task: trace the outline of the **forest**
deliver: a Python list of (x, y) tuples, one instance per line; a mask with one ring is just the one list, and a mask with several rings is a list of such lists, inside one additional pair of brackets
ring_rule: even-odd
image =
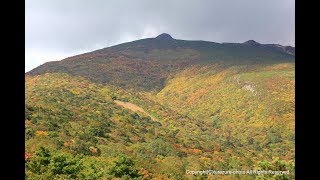
[[(125, 43), (68, 58), (60, 61), (48, 62), (26, 73), (25, 78), (25, 163), (26, 179), (178, 179), (249, 179), (269, 179), (282, 180), (295, 178), (295, 60), (293, 47), (270, 44), (262, 44), (250, 41), (243, 43), (218, 43), (203, 41), (193, 41), (177, 40), (167, 35)], [(205, 174), (191, 175), (186, 171), (212, 170), (239, 171), (256, 170), (289, 171), (289, 174), (245, 174), (217, 175)]]
[[(264, 176), (240, 175), (203, 175), (194, 177), (185, 174), (186, 170), (248, 170), (255, 169), (290, 170), (291, 175), (267, 176), (276, 179), (292, 179), (294, 175), (294, 64), (287, 63), (268, 66), (263, 65), (227, 67), (222, 67), (218, 64), (212, 66), (194, 67), (185, 70), (177, 74), (168, 81), (166, 87), (157, 93), (128, 90), (114, 86), (107, 86), (92, 82), (83, 77), (70, 75), (63, 73), (48, 73), (36, 76), (26, 76), (26, 174), (28, 179), (110, 179), (114, 178), (129, 179), (224, 179), (242, 178), (247, 179), (265, 178)], [(116, 104), (115, 100), (134, 103), (156, 118), (153, 119), (144, 113), (133, 111)]]

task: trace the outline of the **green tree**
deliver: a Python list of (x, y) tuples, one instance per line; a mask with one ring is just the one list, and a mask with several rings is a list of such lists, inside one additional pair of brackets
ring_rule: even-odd
[(138, 170), (134, 168), (134, 164), (133, 160), (132, 160), (124, 155), (120, 155), (120, 156), (117, 161), (116, 161), (114, 165), (110, 170), (110, 174), (114, 176), (114, 177), (123, 178), (129, 177), (130, 178), (137, 178), (141, 175), (138, 174)]
[(51, 159), (51, 155), (48, 149), (44, 148), (45, 147), (40, 147), (39, 149), (31, 159), (27, 161), (26, 165), (27, 169), (34, 173), (38, 174), (42, 174), (43, 173), (47, 170), (47, 166), (49, 165)]
[(35, 177), (40, 177), (46, 179), (56, 179), (54, 178), (61, 179), (71, 179), (78, 178), (79, 173), (82, 168), (82, 163), (80, 158), (74, 157), (68, 154), (59, 153), (55, 153), (53, 154), (47, 149), (43, 147), (40, 147), (33, 157), (26, 161), (26, 167), (27, 173), (30, 178)]
[(294, 169), (294, 162), (292, 161), (279, 160), (279, 158), (277, 157), (275, 158), (274, 158), (272, 162), (267, 161), (263, 161), (259, 162), (259, 168), (260, 170), (264, 170), (283, 171), (289, 171), (289, 174), (271, 174), (261, 175), (256, 178), (259, 179), (268, 179), (285, 180), (294, 179), (295, 174)]
[(52, 176), (59, 175), (65, 175), (65, 177), (72, 178), (77, 178), (79, 173), (82, 168), (82, 164), (79, 158), (76, 158), (66, 154), (65, 154), (60, 153), (53, 155), (48, 166), (48, 170), (50, 174), (54, 175)]

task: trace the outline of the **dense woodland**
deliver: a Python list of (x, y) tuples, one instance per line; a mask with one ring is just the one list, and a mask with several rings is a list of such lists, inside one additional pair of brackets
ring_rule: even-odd
[[(248, 55), (254, 47), (242, 45), (229, 56), (222, 54), (230, 48), (238, 45), (229, 44), (224, 46), (213, 44), (215, 52), (210, 50), (212, 44), (207, 47), (202, 44), (179, 41), (162, 42), (155, 45), (146, 40), (138, 47), (135, 42), (113, 47), (47, 64), (26, 74), (25, 134), (26, 140), (25, 159), (26, 179), (112, 179), (116, 178), (127, 179), (294, 179), (294, 160), (295, 156), (294, 145), (294, 113), (295, 105), (294, 98), (295, 78), (293, 57), (277, 51), (265, 50), (259, 47), (251, 57), (267, 57), (262, 61), (252, 61)], [(185, 170), (267, 170), (290, 171), (290, 175), (187, 175)], [(115, 100), (122, 102), (129, 102), (143, 109), (146, 114), (117, 104)], [(243, 57), (243, 61), (235, 60), (234, 56)], [(222, 60), (212, 60), (213, 55)], [(205, 53), (198, 50), (204, 47)], [(168, 47), (175, 50), (163, 49)], [(150, 46), (155, 49), (145, 48)], [(115, 57), (111, 58), (112, 53)]]
[[(246, 169), (259, 168), (261, 163), (271, 163), (277, 161), (285, 164), (285, 168), (293, 168), (294, 148), (294, 120), (293, 116), (294, 104), (294, 94), (293, 64), (282, 64), (269, 67), (255, 67), (265, 69), (258, 72), (235, 73), (243, 67), (233, 68), (216, 72), (207, 72), (208, 77), (203, 77), (203, 71), (212, 69), (192, 68), (183, 72), (168, 82), (168, 86), (161, 91), (155, 96), (151, 93), (137, 93), (91, 83), (83, 78), (79, 77), (72, 77), (66, 74), (47, 74), (40, 76), (26, 77), (26, 161), (27, 175), (31, 177), (91, 178), (108, 177), (118, 177), (112, 170), (118, 161), (131, 162), (128, 168), (132, 170), (133, 176), (149, 178), (158, 178), (165, 177), (175, 179), (187, 178), (184, 173), (186, 169)], [(115, 104), (114, 99), (135, 103), (154, 116), (157, 120), (153, 120), (142, 113), (136, 113)], [(195, 73), (189, 80), (183, 79), (189, 73)], [(234, 73), (234, 76), (224, 77), (225, 73)], [(45, 164), (43, 156), (49, 156)], [(205, 81), (196, 78), (204, 78), (209, 80)], [(254, 89), (245, 89), (251, 85)], [(203, 87), (195, 82), (202, 82)], [(213, 91), (207, 88), (217, 88)], [(270, 80), (275, 86), (270, 85)]]

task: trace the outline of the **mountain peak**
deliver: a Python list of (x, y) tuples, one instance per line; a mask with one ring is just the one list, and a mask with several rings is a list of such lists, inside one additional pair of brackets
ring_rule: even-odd
[(244, 44), (254, 46), (258, 46), (261, 44), (253, 40), (249, 40), (243, 43)]
[(159, 35), (156, 37), (156, 39), (161, 40), (171, 40), (174, 38), (170, 37), (172, 36), (166, 33), (163, 33)]

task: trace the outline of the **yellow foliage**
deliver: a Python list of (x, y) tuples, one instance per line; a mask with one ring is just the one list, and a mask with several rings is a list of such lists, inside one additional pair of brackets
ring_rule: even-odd
[(75, 89), (72, 89), (69, 91), (76, 95), (79, 95), (80, 94), (79, 90)]
[(210, 161), (211, 159), (207, 157), (202, 156), (198, 159), (206, 161)]

